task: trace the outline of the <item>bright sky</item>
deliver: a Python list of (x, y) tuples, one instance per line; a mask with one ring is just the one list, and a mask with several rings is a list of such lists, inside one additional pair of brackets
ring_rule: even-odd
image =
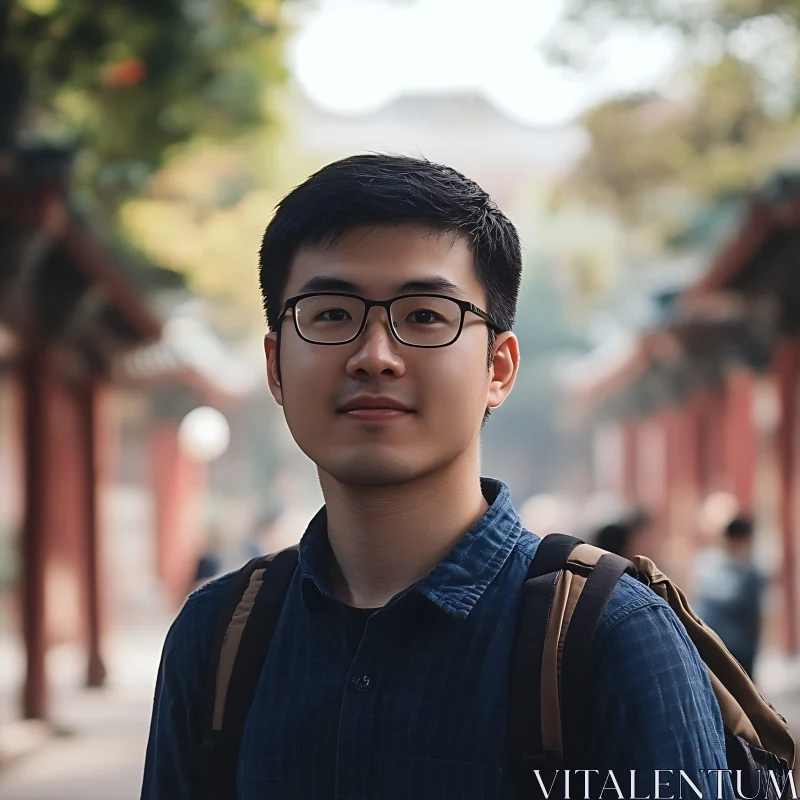
[(303, 90), (315, 104), (330, 112), (355, 115), (379, 109), (397, 96), (408, 93), (438, 93), (448, 91), (477, 91), (510, 118), (534, 126), (556, 126), (570, 121), (578, 112), (614, 93), (656, 87), (664, 82), (675, 66), (679, 50), (677, 39), (665, 32), (648, 33), (619, 25), (600, 47), (600, 64), (588, 74), (575, 74), (549, 64), (538, 48), (561, 14), (564, 0), (333, 0), (318, 0), (297, 19), (297, 32), (290, 45), (290, 65)]

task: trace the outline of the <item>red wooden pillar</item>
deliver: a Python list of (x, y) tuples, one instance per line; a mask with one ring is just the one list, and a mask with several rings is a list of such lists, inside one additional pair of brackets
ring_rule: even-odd
[(685, 412), (685, 425), (687, 429), (687, 450), (685, 462), (687, 491), (690, 499), (690, 516), (687, 523), (691, 539), (691, 548), (694, 553), (699, 542), (699, 514), (704, 495), (703, 432), (703, 402), (701, 396), (695, 395), (689, 399)]
[(200, 527), (202, 523), (201, 512), (204, 478), (204, 466), (186, 457), (181, 451), (178, 439), (178, 421), (167, 420), (157, 424), (151, 432), (152, 477), (154, 482), (156, 527), (156, 572), (171, 601), (178, 604), (183, 600), (190, 586), (202, 540)]
[(668, 522), (667, 515), (667, 431), (663, 413), (642, 419), (637, 426), (636, 445), (637, 479), (637, 496), (640, 502), (652, 517), (653, 521), (640, 545), (641, 553), (652, 557), (656, 562), (663, 561), (662, 550)]
[(698, 393), (694, 399), (694, 411), (696, 419), (697, 443), (698, 450), (697, 455), (698, 482), (699, 494), (702, 500), (707, 495), (712, 484), (712, 432), (710, 423), (711, 405), (711, 400), (708, 393)]
[(694, 398), (682, 405), (675, 407), (664, 415), (667, 447), (666, 466), (666, 545), (671, 573), (679, 584), (686, 583), (695, 550), (695, 534), (700, 495), (700, 447), (698, 403)]
[(797, 382), (800, 369), (800, 347), (796, 340), (784, 339), (775, 350), (773, 368), (781, 406), (776, 442), (780, 477), (780, 493), (783, 570), (783, 589), (786, 625), (784, 642), (788, 653), (793, 654), (798, 652), (797, 607), (798, 600), (796, 568), (796, 514), (795, 507), (797, 428)]
[(749, 513), (753, 510), (755, 466), (757, 451), (757, 442), (752, 410), (754, 393), (754, 381), (751, 374), (742, 369), (735, 369), (727, 377), (725, 399), (724, 438), (726, 473), (728, 483), (743, 512)]
[(41, 501), (47, 510), (47, 563), (44, 569), (46, 580), (46, 604), (47, 634), (49, 643), (80, 640), (82, 644), (86, 637), (86, 618), (83, 600), (86, 593), (86, 585), (84, 549), (87, 524), (85, 502), (87, 476), (83, 464), (84, 435), (81, 417), (81, 387), (64, 382), (57, 374), (52, 383), (52, 391), (48, 396), (48, 431), (50, 459)]
[(706, 397), (704, 420), (706, 428), (705, 444), (707, 448), (705, 455), (707, 483), (706, 488), (707, 492), (730, 490), (728, 478), (724, 422), (725, 418), (725, 393), (723, 388), (709, 393)]
[(637, 451), (637, 420), (630, 419), (621, 423), (622, 447), (622, 495), (628, 503), (635, 505), (638, 501), (637, 472), (638, 468)]
[(22, 358), (20, 375), (21, 379), (24, 441), (24, 517), (21, 546), (22, 556), (22, 623), (27, 662), (22, 700), (22, 713), (25, 718), (44, 719), (48, 716), (46, 665), (47, 635), (45, 613), (45, 580), (48, 551), (48, 538), (49, 472), (52, 459), (52, 440), (48, 410), (49, 400), (53, 392), (53, 375), (46, 348), (32, 341)]
[(81, 460), (84, 473), (84, 510), (85, 530), (83, 539), (84, 547), (85, 604), (87, 645), (87, 687), (100, 687), (105, 683), (106, 673), (102, 652), (103, 607), (102, 562), (101, 549), (102, 543), (99, 499), (102, 491), (104, 471), (101, 451), (104, 441), (104, 429), (106, 422), (103, 412), (103, 389), (97, 381), (93, 381), (80, 390), (80, 414), (83, 451)]

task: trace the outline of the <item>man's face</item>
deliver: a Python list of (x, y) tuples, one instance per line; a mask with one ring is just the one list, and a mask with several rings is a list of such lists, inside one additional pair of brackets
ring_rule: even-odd
[[(511, 389), (518, 364), (517, 339), (509, 332), (498, 334), (493, 365), (487, 369), (488, 327), (479, 317), (467, 311), (461, 336), (448, 347), (426, 349), (407, 346), (397, 341), (389, 330), (385, 308), (371, 308), (365, 328), (357, 339), (346, 344), (316, 345), (299, 338), (289, 311), (281, 321), (280, 384), (277, 376), (275, 333), (265, 339), (270, 388), (277, 402), (282, 405), (290, 431), (302, 451), (334, 479), (345, 484), (378, 486), (404, 483), (443, 468), (477, 445), (484, 409), (499, 405)], [(300, 251), (293, 262), (284, 297), (307, 293), (305, 285), (310, 279), (331, 278), (328, 290), (349, 291), (368, 299), (387, 300), (401, 294), (420, 293), (441, 294), (469, 301), (486, 311), (486, 297), (476, 277), (472, 253), (464, 240), (422, 226), (405, 224), (396, 226), (357, 227), (348, 231), (336, 244)], [(409, 410), (392, 413), (344, 411), (342, 406), (365, 395), (389, 397)], [(453, 288), (403, 288), (406, 284), (434, 279), (451, 283)]]

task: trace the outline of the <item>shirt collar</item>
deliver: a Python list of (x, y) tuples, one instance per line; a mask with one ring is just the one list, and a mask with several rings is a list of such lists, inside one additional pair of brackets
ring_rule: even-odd
[[(414, 591), (425, 597), (445, 612), (457, 618), (465, 618), (504, 564), (522, 532), (522, 523), (512, 504), (509, 488), (502, 482), (496, 479), (481, 477), (481, 490), (490, 507), (476, 523), (456, 544), (449, 554), (424, 578), (404, 591)], [(309, 609), (320, 596), (333, 599), (329, 575), (329, 565), (333, 556), (327, 537), (327, 513), (324, 505), (309, 524), (299, 546), (299, 561), (303, 604)]]

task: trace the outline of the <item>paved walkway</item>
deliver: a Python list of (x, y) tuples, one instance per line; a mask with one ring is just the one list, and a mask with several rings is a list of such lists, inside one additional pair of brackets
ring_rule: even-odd
[[(0, 800), (138, 800), (143, 760), (153, 689), (161, 645), (166, 631), (166, 622), (124, 631), (109, 643), (108, 667), (112, 678), (107, 688), (99, 691), (75, 690), (80, 684), (82, 661), (74, 651), (57, 651), (51, 667), (55, 684), (53, 714), (57, 723), (73, 733), (52, 738), (36, 750), (14, 762), (5, 773), (0, 773)], [(766, 697), (784, 714), (795, 732), (800, 732), (800, 660), (790, 662), (780, 658), (764, 658), (759, 665), (759, 678)], [(0, 677), (0, 683), (7, 677), (5, 672)]]
[(162, 622), (124, 631), (109, 641), (108, 656), (109, 685), (104, 690), (80, 690), (83, 663), (79, 653), (65, 648), (56, 651), (49, 665), (53, 682), (53, 718), (57, 726), (67, 733), (50, 739), (34, 751), (16, 760), (0, 777), (0, 799), (5, 800), (139, 800), (142, 768), (155, 680), (160, 652), (167, 625)]

